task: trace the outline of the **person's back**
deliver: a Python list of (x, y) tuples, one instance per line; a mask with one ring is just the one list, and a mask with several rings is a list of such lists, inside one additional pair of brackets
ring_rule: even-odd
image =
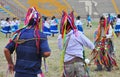
[[(26, 19), (25, 23), (28, 25), (26, 27), (19, 30), (15, 32), (14, 37), (13, 35), (13, 39), (11, 39), (10, 43), (7, 44), (4, 50), (5, 56), (8, 62), (9, 67), (9, 71), (11, 72), (15, 71), (15, 77), (37, 77), (37, 75), (42, 76), (40, 77), (44, 77), (42, 72), (41, 67), (42, 57), (45, 57), (43, 58), (50, 56), (50, 51), (51, 51), (49, 47), (46, 35), (41, 32), (40, 31), (39, 26), (38, 28), (39, 24), (38, 26), (40, 19), (40, 17), (37, 18), (35, 17), (34, 16), (36, 16), (37, 11), (35, 11), (35, 15), (33, 13), (29, 13), (31, 14), (25, 17), (27, 18), (32, 15), (34, 15), (33, 17), (33, 18), (31, 17), (30, 19)], [(16, 56), (17, 54), (16, 58), (15, 69), (14, 68), (14, 64), (11, 57), (11, 53), (12, 55), (15, 49), (16, 51)], [(31, 10), (35, 10), (35, 8), (31, 8), (27, 11)]]
[[(89, 75), (86, 74), (86, 70), (84, 68), (84, 53), (83, 46), (85, 46), (91, 49), (91, 50), (95, 50), (93, 49), (95, 48), (93, 43), (81, 32), (77, 30), (76, 26), (74, 24), (73, 12), (71, 12), (68, 16), (66, 12), (63, 12), (61, 23), (60, 33), (61, 33), (58, 38), (58, 46), (60, 49), (64, 49), (63, 50), (61, 57), (61, 61), (64, 62), (64, 70), (63, 77), (85, 77)], [(66, 24), (67, 22), (67, 26)]]
[[(20, 44), (19, 43), (16, 49), (17, 59), (15, 69), (16, 72), (21, 72), (26, 73), (24, 72), (32, 74), (37, 74), (38, 72), (42, 72), (40, 68), (41, 68), (41, 61), (43, 50), (41, 47), (46, 45), (43, 45), (43, 42), (47, 40), (46, 36), (42, 33), (40, 31), (39, 34), (41, 38), (40, 42), (40, 46), (41, 52), (40, 50), (39, 54), (35, 51), (37, 51), (36, 44), (36, 39), (34, 37), (34, 29), (27, 29), (29, 30), (24, 29), (21, 31), (21, 35), (19, 36), (19, 40), (23, 40), (21, 39), (27, 40), (31, 39), (31, 41), (28, 41), (24, 43)], [(33, 39), (35, 40), (32, 40)]]

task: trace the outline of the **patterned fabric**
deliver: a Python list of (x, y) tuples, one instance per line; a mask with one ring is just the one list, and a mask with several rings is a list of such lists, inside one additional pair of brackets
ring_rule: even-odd
[(110, 49), (113, 48), (112, 45), (111, 46), (110, 39), (102, 38), (101, 40), (95, 43), (96, 45), (96, 52), (91, 54), (94, 56), (95, 64), (97, 65), (101, 64), (99, 65), (105, 65), (103, 66), (111, 68), (112, 66), (116, 66), (117, 68), (117, 64), (113, 56), (112, 57), (112, 52), (115, 50), (111, 49), (113, 50)]
[(102, 69), (102, 66), (105, 66), (108, 71), (111, 71), (112, 66), (116, 66), (117, 68), (117, 64), (114, 58), (112, 53), (114, 52), (114, 48), (111, 40), (113, 33), (113, 32), (112, 28), (110, 24), (107, 24), (107, 20), (105, 19), (106, 20), (102, 21), (104, 23), (103, 26), (101, 25), (98, 26), (98, 30), (95, 31), (94, 36), (96, 37), (95, 40), (95, 46), (96, 52), (92, 52), (92, 54), (94, 57), (93, 58), (95, 62), (96, 66), (97, 64), (97, 69), (100, 70)]
[(88, 77), (87, 73), (86, 72), (84, 67), (84, 63), (80, 62), (77, 62), (73, 64), (65, 64), (64, 67), (64, 77)]

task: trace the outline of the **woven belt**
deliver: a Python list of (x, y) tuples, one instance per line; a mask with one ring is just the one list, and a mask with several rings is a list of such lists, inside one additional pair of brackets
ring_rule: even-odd
[(63, 63), (66, 64), (73, 64), (77, 62), (84, 62), (82, 58), (76, 57), (71, 60)]

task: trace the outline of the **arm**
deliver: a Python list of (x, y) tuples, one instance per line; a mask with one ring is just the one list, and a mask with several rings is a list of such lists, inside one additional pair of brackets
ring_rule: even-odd
[(94, 44), (83, 34), (82, 33), (78, 33), (80, 34), (78, 39), (77, 40), (81, 42), (83, 45), (84, 46), (85, 46), (91, 49), (92, 50), (96, 49), (95, 48)]
[(11, 55), (15, 49), (15, 42), (11, 41), (12, 42), (8, 43), (4, 49), (4, 54), (8, 63), (9, 71), (12, 73), (14, 70), (14, 66)]
[(43, 55), (43, 57), (49, 57), (51, 53), (50, 52), (49, 50), (48, 52), (44, 52)]
[(51, 53), (51, 50), (50, 50), (47, 38), (44, 34), (43, 37), (44, 38), (47, 40), (41, 40), (40, 43), (40, 52), (42, 52), (42, 56), (45, 57), (49, 57)]
[(62, 38), (62, 36), (60, 34), (58, 37), (58, 47), (61, 51), (63, 49)]
[(112, 29), (111, 24), (107, 35), (106, 34), (106, 38), (111, 38), (112, 36)]
[(8, 68), (11, 73), (14, 71), (14, 66), (10, 52), (7, 48), (4, 48), (4, 54), (8, 63), (8, 67), (10, 68)]

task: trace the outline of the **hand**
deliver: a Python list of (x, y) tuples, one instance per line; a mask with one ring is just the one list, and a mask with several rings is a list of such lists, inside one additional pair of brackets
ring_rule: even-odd
[(94, 49), (93, 48), (92, 53), (95, 53), (96, 51), (96, 49)]
[(8, 64), (8, 69), (10, 73), (13, 73), (14, 71), (14, 64)]
[(88, 66), (91, 66), (91, 63), (89, 63)]

